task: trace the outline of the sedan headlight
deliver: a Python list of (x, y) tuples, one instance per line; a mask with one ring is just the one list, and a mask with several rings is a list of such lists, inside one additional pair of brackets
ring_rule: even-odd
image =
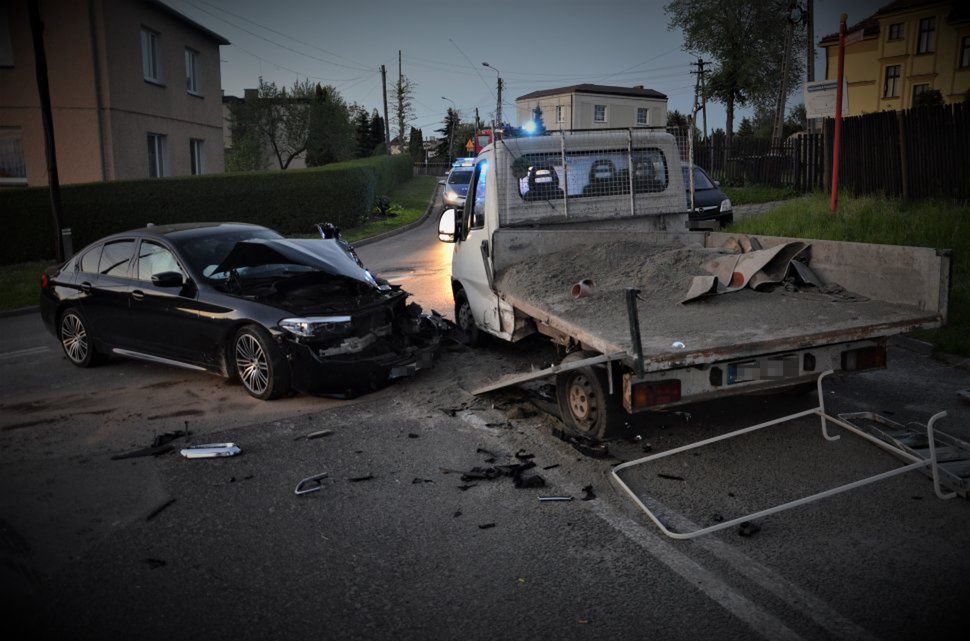
[(459, 200), (459, 196), (456, 192), (449, 188), (445, 190), (444, 196), (445, 202), (451, 204), (455, 204)]
[(732, 210), (732, 204), (729, 198), (725, 198), (720, 205), (720, 212), (728, 212)]
[(323, 334), (338, 334), (343, 333), (352, 328), (352, 316), (320, 316), (318, 317), (292, 318), (284, 318), (278, 323), (281, 328), (296, 336), (303, 337), (311, 337)]

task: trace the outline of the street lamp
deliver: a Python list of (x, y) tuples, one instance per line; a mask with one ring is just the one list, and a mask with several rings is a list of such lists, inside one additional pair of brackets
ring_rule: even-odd
[[(448, 154), (448, 158), (449, 164), (453, 159), (453, 141), (454, 137), (455, 123), (451, 123), (449, 138)], [(458, 111), (456, 103), (452, 99), (442, 96), (441, 99), (450, 102), (452, 105), (453, 110), (456, 116), (458, 115)]]
[(482, 61), (482, 65), (497, 72), (497, 99), (496, 116), (497, 126), (502, 126), (502, 95), (503, 83), (500, 70), (491, 65), (487, 62)]

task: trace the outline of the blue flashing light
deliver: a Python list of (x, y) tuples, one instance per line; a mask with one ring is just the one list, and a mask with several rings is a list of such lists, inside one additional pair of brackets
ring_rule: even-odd
[(522, 125), (522, 130), (529, 134), (535, 133), (537, 126), (535, 122), (530, 120), (526, 122)]

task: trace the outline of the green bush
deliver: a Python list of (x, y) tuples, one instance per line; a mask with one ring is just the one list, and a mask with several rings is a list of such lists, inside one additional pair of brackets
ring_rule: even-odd
[[(141, 227), (150, 222), (157, 224), (222, 221), (243, 222), (264, 225), (285, 234), (308, 233), (316, 222), (331, 222), (342, 229), (361, 225), (366, 220), (376, 196), (388, 193), (395, 186), (409, 179), (412, 173), (410, 158), (402, 156), (368, 158), (311, 169), (169, 178), (63, 186), (64, 226), (72, 228), (74, 248), (78, 249), (108, 234)], [(5, 229), (0, 239), (0, 265), (53, 257), (49, 192), (45, 187), (0, 191), (0, 210)]]

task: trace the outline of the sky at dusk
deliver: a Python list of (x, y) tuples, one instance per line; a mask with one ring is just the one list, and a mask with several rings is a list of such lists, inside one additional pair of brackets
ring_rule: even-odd
[[(696, 58), (683, 50), (682, 33), (669, 30), (663, 2), (624, 0), (491, 0), (487, 2), (443, 2), (436, 0), (276, 0), (165, 0), (169, 5), (233, 42), (221, 49), (222, 86), (227, 95), (241, 95), (244, 88), (256, 86), (258, 77), (288, 85), (298, 78), (335, 85), (347, 101), (381, 110), (380, 64), (387, 65), (389, 88), (397, 76), (398, 50), (403, 50), (403, 72), (416, 84), (414, 123), (428, 135), (440, 125), (446, 109), (452, 104), (441, 97), (452, 99), (467, 121), (473, 118), (476, 105), (484, 121), (492, 117), (495, 107), (496, 72), (481, 66), (483, 60), (500, 69), (506, 85), (503, 108), (506, 120), (514, 120), (514, 98), (536, 90), (587, 82), (628, 86), (643, 85), (669, 95), (668, 110), (690, 111), (693, 103), (694, 80), (688, 64)], [(868, 16), (889, 0), (815, 0), (815, 39), (837, 30), (839, 13), (848, 12), (850, 25)], [(724, 127), (723, 105), (708, 104), (708, 127)], [(824, 50), (818, 50), (816, 79), (824, 76)], [(800, 91), (789, 100), (790, 104), (801, 102)]]

